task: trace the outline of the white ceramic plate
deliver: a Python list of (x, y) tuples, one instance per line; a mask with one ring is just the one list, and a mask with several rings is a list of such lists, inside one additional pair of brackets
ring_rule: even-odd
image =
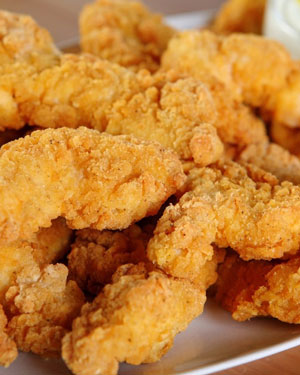
[[(186, 331), (176, 336), (174, 347), (170, 351), (160, 362), (150, 365), (133, 366), (121, 364), (119, 374), (123, 375), (197, 375), (208, 374), (219, 371), (248, 362), (300, 345), (300, 326), (290, 325), (278, 321), (274, 319), (256, 319), (243, 323), (235, 322), (227, 312), (220, 309), (213, 300), (209, 300), (205, 307), (205, 312), (191, 323)], [(37, 356), (29, 354), (20, 354), (17, 360), (7, 369), (0, 369), (0, 375), (71, 375), (69, 371), (61, 360), (44, 360)]]
[[(119, 375), (198, 375), (209, 374), (271, 355), (291, 348), (300, 345), (300, 326), (284, 324), (274, 319), (257, 319), (244, 323), (234, 322), (229, 314), (216, 305), (214, 301), (209, 300), (205, 306), (205, 311), (201, 316), (194, 320), (187, 330), (176, 337), (174, 347), (160, 362), (150, 365), (133, 366), (124, 364), (120, 366)], [(71, 375), (69, 371), (61, 360), (44, 360), (35, 355), (21, 353), (16, 361), (7, 369), (0, 368), (0, 375)], [(179, 29), (184, 29), (200, 27), (206, 23), (211, 17), (213, 11), (196, 12), (167, 17), (167, 23)], [(60, 44), (61, 49), (77, 43), (78, 37)]]

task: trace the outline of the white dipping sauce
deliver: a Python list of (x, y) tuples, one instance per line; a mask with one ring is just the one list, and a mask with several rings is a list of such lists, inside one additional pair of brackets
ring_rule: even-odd
[(293, 58), (300, 59), (300, 0), (269, 0), (266, 8), (264, 22), (264, 34), (266, 37), (280, 41), (290, 52)]

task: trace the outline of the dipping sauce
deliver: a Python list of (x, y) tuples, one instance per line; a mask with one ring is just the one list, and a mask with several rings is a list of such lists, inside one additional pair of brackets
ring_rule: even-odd
[(264, 22), (264, 27), (263, 32), (266, 37), (280, 41), (290, 52), (293, 58), (300, 59), (300, 0), (269, 0), (266, 8)]

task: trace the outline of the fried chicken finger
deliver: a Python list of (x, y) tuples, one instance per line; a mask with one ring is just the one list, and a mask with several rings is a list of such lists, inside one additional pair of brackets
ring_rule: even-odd
[(19, 239), (27, 239), (40, 228), (50, 226), (52, 220), (59, 216), (66, 217), (68, 226), (78, 229), (89, 227), (100, 229), (119, 229), (128, 227), (131, 223), (149, 215), (156, 214), (163, 202), (181, 186), (185, 179), (181, 165), (175, 153), (161, 148), (159, 144), (140, 141), (130, 136), (112, 136), (82, 127), (75, 130), (66, 128), (37, 131), (26, 137), (2, 146), (0, 153), (0, 220), (1, 241), (11, 241)]
[(112, 284), (107, 285), (91, 304), (86, 304), (82, 309), (81, 316), (74, 321), (72, 331), (63, 338), (63, 358), (71, 370), (78, 375), (92, 375), (96, 374), (115, 375), (118, 370), (118, 362), (125, 362), (132, 364), (149, 363), (157, 361), (171, 348), (175, 335), (186, 328), (189, 322), (202, 312), (205, 299), (205, 291), (196, 287), (188, 281), (172, 278), (153, 268), (151, 264), (140, 263), (136, 266), (128, 264), (120, 267), (114, 275)]
[(0, 307), (0, 366), (8, 367), (16, 358), (18, 353), (17, 352), (16, 344), (14, 342), (7, 334), (6, 329), (7, 323), (7, 319), (3, 310), (3, 308), (1, 304)]
[(81, 13), (79, 22), (81, 38), (80, 43), (83, 51), (88, 52), (134, 70), (145, 68), (152, 72), (158, 69), (162, 52), (166, 49), (168, 42), (175, 32), (172, 28), (163, 23), (161, 16), (150, 12), (143, 4), (135, 1), (113, 0), (98, 0), (91, 4), (86, 5)]
[(52, 222), (52, 224), (49, 228), (45, 228), (36, 233), (27, 241), (16, 241), (0, 247), (0, 303), (3, 303), (4, 296), (8, 288), (14, 283), (17, 276), (22, 269), (26, 267), (44, 266), (50, 263), (55, 262), (64, 256), (70, 243), (72, 231), (67, 227), (64, 219), (58, 218)]
[(298, 324), (300, 323), (299, 283), (300, 259), (298, 255), (289, 260), (267, 261), (254, 261), (246, 262), (239, 258), (237, 254), (230, 253), (226, 258), (224, 263), (219, 268), (219, 278), (216, 287), (216, 299), (224, 308), (232, 313), (233, 320), (243, 321), (258, 316), (271, 316), (284, 322)]
[(201, 169), (195, 168), (191, 170), (186, 188), (188, 192), (184, 194), (176, 205), (170, 205), (159, 220), (152, 239), (150, 239), (147, 250), (149, 259), (156, 265), (172, 276), (186, 278), (196, 283), (200, 276), (199, 273), (203, 265), (213, 257), (213, 244), (221, 248), (232, 247), (244, 260), (255, 259), (265, 259), (280, 258), (286, 253), (294, 253), (299, 250), (300, 240), (300, 224), (299, 208), (300, 188), (288, 182), (279, 183), (275, 177), (256, 167), (250, 165), (244, 166), (232, 163)]

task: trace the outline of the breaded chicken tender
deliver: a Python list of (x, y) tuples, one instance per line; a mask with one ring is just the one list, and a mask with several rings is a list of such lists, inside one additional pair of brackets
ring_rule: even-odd
[(219, 36), (209, 31), (186, 31), (175, 36), (170, 42), (167, 49), (162, 58), (162, 69), (173, 69), (205, 81), (205, 76), (212, 76), (226, 85), (234, 93), (236, 98), (254, 107), (260, 107), (271, 112), (275, 111), (277, 93), (281, 90), (285, 89), (288, 78), (294, 67), (294, 63), (286, 49), (279, 43), (259, 36), (242, 34), (233, 34), (226, 37)]
[(126, 362), (132, 364), (148, 363), (158, 361), (172, 346), (175, 335), (186, 328), (189, 322), (202, 313), (206, 293), (186, 280), (181, 280), (170, 277), (155, 269), (150, 265), (141, 263), (137, 265), (125, 265), (120, 267), (113, 277), (112, 284), (107, 285), (91, 304), (86, 304), (82, 309), (81, 316), (73, 322), (72, 332), (64, 336), (62, 354), (67, 366), (77, 375), (92, 375), (97, 374), (113, 375), (117, 374), (119, 362)]
[(72, 232), (66, 225), (64, 219), (60, 218), (53, 221), (51, 227), (42, 229), (38, 232), (32, 235), (30, 240), (26, 241), (16, 241), (9, 244), (5, 244), (0, 247), (0, 303), (3, 303), (4, 296), (7, 290), (15, 281), (20, 271), (24, 268), (40, 266), (44, 266), (50, 263), (55, 262), (64, 256), (70, 243)]
[(265, 10), (266, 0), (227, 0), (222, 6), (215, 18), (211, 26), (212, 31), (223, 34), (229, 34), (234, 32), (249, 33), (261, 34), (262, 32), (264, 12)]
[(248, 165), (242, 166), (233, 162), (209, 168), (195, 168), (190, 171), (188, 182), (185, 188), (188, 192), (184, 194), (176, 205), (169, 205), (160, 219), (154, 232), (154, 237), (150, 239), (147, 250), (148, 256), (151, 261), (165, 272), (173, 276), (186, 278), (196, 283), (199, 278), (199, 271), (206, 262), (211, 259), (214, 253), (212, 245), (224, 248), (230, 247), (237, 251), (244, 260), (281, 258), (286, 252), (292, 254), (298, 251), (300, 243), (300, 188), (289, 182), (278, 183), (276, 177), (254, 166)]
[(7, 334), (6, 329), (7, 323), (7, 319), (5, 313), (4, 313), (2, 305), (0, 305), (0, 366), (8, 367), (16, 358), (18, 353), (17, 352), (16, 344), (14, 342)]
[(16, 343), (18, 348), (23, 351), (31, 351), (37, 354), (49, 357), (60, 353), (62, 338), (71, 327), (72, 321), (75, 317), (79, 315), (81, 307), (85, 301), (84, 295), (77, 285), (74, 281), (67, 281), (68, 271), (67, 267), (62, 264), (49, 265), (42, 269), (37, 266), (24, 268), (17, 276), (16, 281), (16, 285), (10, 287), (5, 296), (5, 306), (9, 319), (7, 330), (9, 335)]
[(291, 154), (289, 151), (274, 143), (263, 143), (259, 144), (254, 144), (250, 145), (243, 150), (236, 160), (239, 162), (247, 162), (255, 165), (271, 173), (277, 177), (279, 181), (284, 181), (286, 180), (298, 185), (300, 184), (300, 159), (296, 156)]
[(49, 32), (38, 26), (31, 17), (4, 11), (0, 11), (0, 110), (1, 114), (0, 123), (0, 130), (2, 131), (7, 128), (15, 129), (19, 129), (24, 126), (26, 119), (21, 118), (18, 112), (17, 105), (14, 101), (16, 86), (26, 78), (53, 66), (59, 62), (60, 57), (60, 53), (55, 46)]
[[(22, 127), (26, 123), (43, 127), (60, 127), (65, 126), (74, 128), (83, 125), (113, 134), (131, 134), (146, 140), (156, 140), (164, 146), (174, 148), (182, 160), (194, 160), (199, 166), (205, 166), (218, 160), (223, 150), (222, 141), (232, 143), (240, 143), (244, 145), (262, 141), (266, 137), (263, 123), (250, 113), (249, 109), (233, 100), (230, 90), (225, 91), (218, 88), (224, 84), (212, 79), (208, 86), (196, 79), (166, 72), (153, 77), (145, 71), (136, 74), (116, 64), (90, 56), (63, 55), (55, 65), (38, 73), (30, 64), (24, 64), (16, 70), (23, 76), (15, 75), (16, 67), (7, 65), (0, 76), (0, 101), (6, 102), (0, 120), (0, 129)], [(218, 130), (216, 135), (214, 126)]]
[(60, 216), (65, 218), (69, 227), (80, 229), (88, 227), (99, 229), (122, 229), (148, 215), (156, 214), (163, 202), (181, 186), (185, 179), (180, 162), (175, 153), (162, 148), (159, 144), (141, 141), (129, 136), (112, 136), (82, 127), (78, 129), (61, 128), (37, 131), (26, 137), (2, 146), (0, 153), (0, 200), (3, 204), (0, 209), (0, 233), (2, 242), (28, 238), (40, 228), (50, 226), (52, 220)]
[(144, 231), (140, 226), (134, 224), (123, 231), (100, 231), (88, 229), (84, 229), (76, 232), (76, 240), (72, 246), (72, 250), (68, 257), (68, 266), (71, 279), (76, 281), (80, 288), (88, 291), (93, 294), (98, 294), (102, 287), (111, 282), (112, 276), (120, 265), (130, 263), (135, 264), (146, 260), (146, 246), (151, 235), (151, 231), (149, 232)]
[(224, 263), (219, 268), (219, 278), (216, 287), (216, 299), (224, 308), (232, 313), (232, 316), (235, 320), (242, 321), (258, 316), (271, 316), (284, 322), (300, 324), (300, 300), (299, 291), (300, 259), (298, 255), (289, 260), (267, 261), (254, 261), (246, 262), (240, 259), (237, 254), (230, 253), (226, 258)]
[(253, 144), (264, 142), (267, 140), (265, 125), (261, 119), (254, 114), (252, 110), (237, 99), (231, 90), (223, 83), (211, 76), (207, 75), (200, 80), (208, 87), (213, 99), (215, 105), (216, 115), (215, 121), (211, 120), (209, 121), (214, 125), (221, 140), (227, 145), (234, 145), (241, 147)]
[(172, 28), (164, 24), (161, 16), (150, 12), (143, 4), (134, 1), (118, 0), (99, 0), (85, 6), (80, 16), (80, 21), (81, 47), (84, 52), (88, 52), (134, 70), (145, 68), (152, 72), (158, 69), (162, 52), (166, 49), (168, 42), (175, 32)]
[(182, 74), (186, 74), (206, 82), (207, 77), (213, 77), (218, 81), (222, 82), (232, 94), (236, 101), (245, 103), (253, 107), (260, 108), (262, 114), (265, 119), (289, 127), (300, 127), (300, 114), (299, 110), (300, 90), (300, 64), (293, 61), (285, 48), (277, 42), (253, 35), (233, 34), (226, 37), (217, 35), (208, 31), (186, 31), (175, 36), (170, 42), (167, 49), (162, 58), (162, 70), (173, 69)]
[(15, 129), (19, 129), (24, 126), (26, 119), (21, 118), (18, 112), (17, 105), (14, 101), (16, 86), (27, 77), (38, 73), (45, 69), (53, 66), (59, 62), (60, 53), (55, 46), (50, 35), (46, 30), (39, 27), (31, 17), (8, 12), (4, 11), (0, 11), (0, 110), (1, 114), (0, 123), (0, 130), (2, 131), (7, 128)]
[(210, 93), (207, 88), (195, 79), (184, 78), (171, 82), (166, 81), (158, 82), (146, 72), (137, 75), (130, 71), (115, 64), (89, 56), (64, 55), (61, 60), (60, 65), (17, 83), (15, 89), (17, 93), (16, 98), (11, 96), (14, 103), (18, 104), (17, 109), (19, 115), (30, 124), (36, 124), (42, 127), (51, 127), (55, 128), (63, 126), (75, 128), (82, 124), (89, 127), (115, 135), (124, 134), (130, 134), (146, 140), (159, 141), (163, 146), (175, 149), (182, 159), (189, 159), (193, 158), (203, 166), (203, 158), (210, 163), (216, 161), (223, 151), (222, 144), (212, 126), (205, 139), (208, 147), (203, 149), (203, 143), (198, 140), (204, 138), (202, 124), (206, 129), (210, 126), (205, 124), (215, 118), (215, 108)]
[[(202, 86), (202, 93), (206, 89), (206, 96), (202, 95), (201, 102), (206, 110), (206, 117), (204, 120), (203, 111), (200, 118), (209, 123), (214, 125), (221, 140), (226, 144), (230, 144), (244, 146), (249, 144), (263, 142), (267, 140), (265, 126), (261, 119), (254, 115), (252, 111), (245, 105), (238, 100), (227, 86), (214, 77), (207, 74), (199, 79), (194, 79), (193, 86), (197, 85), (199, 91)], [(174, 104), (178, 110), (184, 109), (185, 114), (195, 112), (194, 103), (190, 100), (190, 104), (186, 105), (188, 97), (185, 93), (186, 100), (183, 101), (183, 89), (187, 94), (187, 82), (193, 83), (193, 79), (189, 76), (193, 75), (192, 71), (188, 72), (179, 73), (174, 70), (167, 71), (162, 69), (154, 76), (158, 82), (168, 81), (175, 82), (181, 77), (190, 77), (185, 79), (180, 79), (182, 88), (177, 95), (177, 100)], [(176, 129), (184, 131), (183, 125), (177, 125)], [(210, 100), (203, 100), (209, 94)], [(198, 129), (203, 132), (203, 125)], [(200, 154), (202, 149), (198, 148)], [(205, 155), (205, 150), (201, 152)], [(198, 159), (193, 155), (195, 160)], [(210, 143), (214, 143), (211, 139)]]
[(38, 26), (34, 20), (30, 16), (13, 13), (1, 10), (0, 13), (0, 72), (6, 65), (17, 64), (15, 67), (22, 67), (21, 62), (25, 62), (33, 66), (38, 71), (51, 66), (57, 62), (60, 53), (54, 44), (52, 38), (48, 32), (48, 31)]

